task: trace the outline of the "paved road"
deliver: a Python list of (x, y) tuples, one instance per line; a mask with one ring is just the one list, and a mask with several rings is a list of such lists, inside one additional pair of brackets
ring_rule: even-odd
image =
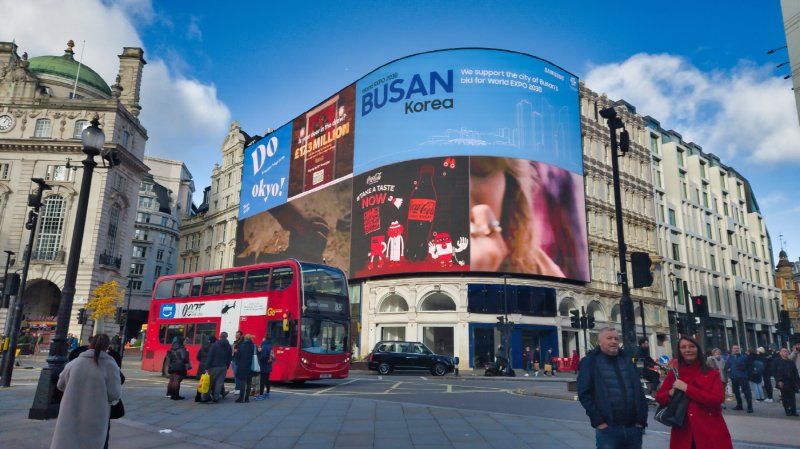
[[(399, 374), (382, 377), (372, 374), (354, 373), (349, 379), (306, 384), (302, 386), (276, 385), (268, 401), (235, 404), (230, 397), (219, 404), (198, 404), (191, 401), (171, 401), (164, 398), (166, 380), (155, 373), (139, 371), (133, 361), (127, 361), (124, 368), (128, 381), (123, 387), (127, 416), (112, 423), (111, 447), (115, 449), (207, 447), (225, 448), (427, 448), (547, 447), (586, 448), (595, 446), (592, 431), (578, 402), (520, 395), (520, 390), (552, 391), (566, 397), (565, 383), (525, 379), (510, 380), (461, 377), (432, 378), (415, 374)], [(15, 371), (12, 388), (0, 391), (0, 449), (46, 448), (50, 445), (54, 421), (32, 421), (26, 419), (39, 373), (37, 369)], [(750, 437), (767, 443), (796, 442), (797, 422), (750, 416), (740, 417), (728, 415), (729, 425), (742, 426)], [(668, 436), (656, 425), (647, 431), (645, 447), (659, 449), (668, 447)], [(739, 442), (736, 447), (742, 449), (786, 447), (790, 446), (751, 445)], [(184, 395), (190, 397), (196, 383), (188, 380), (184, 382)]]

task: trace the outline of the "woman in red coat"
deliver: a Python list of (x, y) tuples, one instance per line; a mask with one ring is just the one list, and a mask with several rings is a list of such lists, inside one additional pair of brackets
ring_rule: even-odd
[(721, 411), (724, 395), (720, 374), (716, 369), (711, 368), (700, 360), (702, 349), (695, 339), (683, 336), (679, 339), (678, 372), (678, 379), (676, 380), (671, 370), (655, 397), (660, 405), (666, 405), (675, 390), (682, 390), (689, 399), (687, 414), (682, 427), (672, 427), (669, 449), (732, 449), (731, 437)]

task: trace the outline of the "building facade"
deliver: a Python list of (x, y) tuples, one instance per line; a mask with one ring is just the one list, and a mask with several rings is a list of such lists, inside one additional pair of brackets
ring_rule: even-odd
[(776, 324), (778, 319), (774, 304), (781, 292), (776, 286), (770, 239), (765, 222), (749, 182), (733, 168), (725, 165), (717, 156), (706, 152), (697, 144), (684, 141), (678, 132), (662, 129), (657, 120), (646, 117), (649, 150), (651, 154), (658, 230), (658, 248), (664, 262), (659, 281), (663, 287), (671, 322), (676, 327), (686, 319), (691, 297), (703, 295), (708, 298), (710, 317), (705, 325), (706, 346), (728, 348), (735, 343), (747, 348), (762, 346), (776, 341)]
[(127, 303), (128, 315), (128, 338), (137, 335), (141, 325), (147, 322), (152, 289), (159, 276), (175, 273), (177, 268), (179, 232), (180, 225), (189, 215), (194, 187), (191, 174), (183, 162), (146, 156), (144, 160), (150, 170), (141, 181), (138, 193), (136, 218), (128, 279)]
[(211, 185), (204, 190), (203, 203), (189, 212), (190, 216), (183, 220), (180, 227), (180, 237), (178, 252), (177, 272), (182, 273), (232, 267), (236, 245), (236, 231), (241, 185), (242, 160), (245, 138), (238, 123), (234, 121), (231, 125), (221, 148), (222, 154), (222, 164), (216, 164), (212, 172)]
[[(62, 56), (41, 56), (28, 59), (26, 52), (20, 57), (16, 43), (0, 42), (0, 202), (0, 245), (6, 250), (16, 252), (15, 263), (8, 267), (9, 272), (21, 271), (26, 252), (32, 252), (26, 288), (23, 294), (23, 331), (44, 335), (43, 351), (47, 349), (53, 331), (66, 269), (66, 259), (76, 219), (77, 201), (80, 195), (91, 195), (85, 222), (85, 232), (77, 278), (70, 332), (87, 336), (94, 332), (117, 332), (117, 327), (111, 321), (80, 326), (76, 320), (77, 310), (85, 304), (93, 289), (102, 283), (114, 280), (124, 287), (130, 258), (137, 188), (147, 168), (143, 162), (147, 133), (139, 120), (139, 96), (142, 72), (146, 63), (141, 48), (124, 47), (119, 57), (119, 74), (111, 87), (93, 70), (75, 60), (72, 40)], [(81, 133), (96, 116), (106, 136), (104, 149), (115, 149), (122, 163), (112, 169), (104, 169), (101, 160), (95, 169), (90, 192), (80, 192), (80, 181), (83, 175)], [(28, 195), (33, 190), (31, 178), (43, 178), (52, 189), (45, 191), (33, 247), (28, 249), (29, 231), (25, 225), (29, 210)], [(0, 325), (5, 326), (9, 308), (0, 310)]]
[(800, 263), (793, 263), (789, 261), (787, 253), (782, 249), (779, 254), (779, 260), (776, 274), (777, 286), (780, 290), (780, 299), (775, 305), (788, 312), (790, 323), (790, 333), (797, 333), (800, 329), (800, 288), (798, 284), (797, 268)]

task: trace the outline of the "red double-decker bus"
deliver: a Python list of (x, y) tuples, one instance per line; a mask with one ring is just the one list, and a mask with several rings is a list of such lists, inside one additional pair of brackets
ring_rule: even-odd
[(166, 354), (175, 336), (183, 336), (192, 361), (191, 375), (196, 375), (198, 364), (196, 356), (203, 342), (226, 331), (231, 342), (237, 330), (254, 335), (254, 344), (259, 345), (264, 335), (270, 335), (276, 358), (270, 378), (277, 381), (298, 381), (348, 377), (350, 357), (350, 311), (346, 277), (340, 269), (318, 264), (288, 260), (236, 268), (159, 277), (154, 290), (143, 351), (142, 370), (166, 372)]

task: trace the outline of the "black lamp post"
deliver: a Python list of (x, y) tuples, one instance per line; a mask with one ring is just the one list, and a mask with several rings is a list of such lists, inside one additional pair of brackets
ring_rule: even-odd
[(82, 162), (84, 169), (79, 196), (61, 300), (58, 311), (56, 333), (52, 341), (47, 361), (48, 365), (41, 372), (33, 404), (29, 412), (29, 419), (50, 419), (58, 416), (61, 396), (56, 387), (59, 376), (67, 362), (68, 343), (67, 335), (75, 291), (75, 285), (79, 266), (87, 212), (90, 195), (91, 182), (94, 169), (97, 165), (94, 158), (99, 155), (109, 163), (109, 168), (120, 163), (112, 150), (104, 151), (105, 134), (99, 127), (98, 117), (96, 115), (90, 125), (82, 132), (81, 139), (86, 157)]
[(3, 283), (4, 288), (2, 294), (2, 307), (8, 307), (7, 300), (6, 292), (9, 292), (9, 286), (7, 285), (8, 281), (8, 273), (9, 267), (17, 261), (11, 259), (15, 255), (15, 251), (6, 250), (4, 251), (7, 255), (7, 259), (5, 268), (4, 272)]
[(679, 331), (677, 327), (677, 319), (678, 313), (676, 300), (677, 290), (677, 285), (675, 282), (676, 277), (674, 273), (670, 271), (668, 275), (673, 305), (673, 311), (671, 315), (668, 314), (671, 338), (670, 337), (673, 355), (677, 354), (678, 349), (677, 342), (679, 338)]
[(120, 349), (120, 355), (124, 357), (124, 351), (126, 343), (130, 307), (131, 297), (132, 287), (131, 289), (132, 277), (128, 275), (127, 291), (127, 295), (126, 310), (123, 324), (122, 337), (122, 343)]
[(24, 302), (23, 294), (25, 290), (28, 272), (29, 267), (33, 250), (35, 235), (43, 192), (51, 188), (42, 178), (31, 178), (32, 181), (38, 185), (37, 190), (29, 196), (28, 205), (33, 208), (29, 211), (28, 221), (24, 225), (29, 231), (29, 240), (27, 250), (25, 254), (22, 275), (17, 296), (15, 300), (13, 309), (10, 314), (9, 343), (8, 349), (4, 352), (0, 369), (0, 374), (2, 374), (2, 387), (9, 387), (11, 380), (22, 318), (22, 313)]

